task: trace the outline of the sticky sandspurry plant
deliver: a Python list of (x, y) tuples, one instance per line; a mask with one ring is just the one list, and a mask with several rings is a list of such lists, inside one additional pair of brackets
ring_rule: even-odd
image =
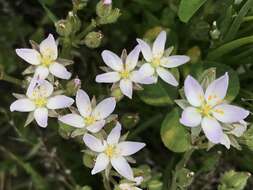
[[(102, 59), (108, 67), (103, 69), (106, 73), (97, 75), (95, 81), (99, 83), (113, 83), (111, 91), (116, 88), (129, 99), (133, 99), (133, 90), (143, 90), (141, 85), (157, 85), (159, 77), (166, 83), (173, 86), (180, 86), (180, 81), (168, 70), (185, 64), (182, 68), (184, 78), (183, 99), (174, 101), (182, 108), (182, 112), (173, 104), (165, 111), (172, 110), (166, 117), (162, 125), (161, 135), (164, 145), (173, 152), (184, 152), (180, 161), (174, 166), (177, 158), (170, 160), (171, 153), (168, 157), (161, 152), (161, 158), (169, 162), (164, 171), (161, 172), (163, 165), (157, 167), (152, 157), (153, 152), (146, 150), (143, 162), (147, 163), (155, 168), (137, 166), (133, 170), (128, 163), (137, 163), (131, 156), (145, 147), (145, 143), (129, 141), (125, 139), (139, 138), (139, 134), (152, 125), (158, 126), (163, 115), (163, 109), (159, 110), (159, 115), (142, 124), (132, 133), (121, 136), (122, 125), (116, 120), (116, 126), (109, 130), (112, 123), (110, 118), (116, 106), (116, 98), (111, 97), (103, 99), (97, 105), (94, 97), (91, 101), (86, 91), (81, 90), (81, 80), (67, 81), (67, 84), (74, 85), (73, 90), (67, 94), (75, 95), (76, 108), (72, 107), (74, 100), (62, 94), (69, 92), (68, 86), (57, 79), (64, 79), (69, 80), (72, 75), (65, 67), (66, 65), (63, 60), (58, 58), (58, 42), (51, 33), (39, 45), (33, 42), (33, 49), (17, 49), (16, 54), (32, 65), (29, 74), (35, 72), (25, 95), (15, 94), (18, 99), (10, 105), (10, 111), (29, 112), (39, 126), (45, 128), (48, 124), (48, 116), (58, 117), (58, 120), (66, 125), (68, 129), (77, 128), (82, 130), (83, 142), (87, 147), (84, 151), (84, 155), (88, 155), (88, 166), (92, 168), (91, 175), (101, 173), (105, 190), (111, 190), (112, 186), (117, 190), (133, 190), (150, 189), (155, 190), (168, 189), (172, 190), (185, 189), (192, 183), (195, 173), (186, 167), (194, 151), (204, 148), (219, 148), (218, 144), (225, 145), (228, 149), (232, 146), (240, 150), (240, 140), (246, 131), (249, 124), (246, 120), (250, 112), (242, 107), (233, 105), (226, 98), (231, 77), (225, 71), (221, 77), (217, 79), (213, 76), (207, 80), (198, 82), (187, 71), (192, 65), (188, 64), (190, 57), (186, 55), (171, 55), (173, 48), (165, 49), (167, 33), (162, 28), (152, 45), (140, 39), (136, 39), (138, 43), (128, 55), (124, 49), (121, 57), (108, 50), (102, 51)], [(59, 43), (63, 45), (64, 55), (71, 55), (71, 46), (77, 47), (83, 43), (90, 48), (96, 48), (102, 44), (102, 32), (91, 31), (98, 26), (114, 22), (120, 14), (118, 10), (112, 11), (112, 2), (105, 0), (99, 2), (96, 12), (98, 17), (83, 31), (77, 13), (78, 5), (81, 1), (74, 0), (75, 10), (69, 12), (67, 19), (56, 22), (57, 32), (61, 35)], [(186, 4), (191, 0), (182, 0), (180, 4), (179, 17), (183, 22), (187, 21), (191, 15), (184, 15), (183, 7), (193, 7), (193, 14), (197, 9), (195, 3)], [(227, 49), (232, 47), (226, 46), (208, 54), (207, 59), (215, 59)], [(243, 177), (244, 184), (240, 185), (240, 189), (245, 186), (245, 182), (250, 175)], [(243, 14), (239, 13), (234, 26)], [(220, 40), (222, 33), (212, 40)], [(172, 180), (167, 178), (172, 170)], [(81, 189), (77, 184), (72, 189)], [(199, 56), (194, 66), (199, 67), (198, 62)], [(143, 61), (139, 57), (140, 51), (143, 56)], [(151, 136), (156, 137), (152, 130)], [(73, 24), (68, 29), (67, 24)], [(229, 36), (233, 36), (234, 29)], [(154, 93), (159, 93), (160, 88)], [(167, 94), (166, 89), (162, 94)], [(76, 51), (73, 55), (79, 55)], [(82, 1), (83, 5), (88, 2)], [(87, 189), (86, 185), (82, 189)]]

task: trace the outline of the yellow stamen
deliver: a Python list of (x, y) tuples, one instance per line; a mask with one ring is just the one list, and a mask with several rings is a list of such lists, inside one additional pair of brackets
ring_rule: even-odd
[(222, 115), (224, 115), (224, 111), (220, 109), (216, 109), (214, 110), (217, 114), (218, 113)]
[(129, 78), (130, 74), (130, 72), (126, 70), (125, 70), (120, 73), (121, 77), (125, 79)]
[(152, 63), (153, 67), (157, 67), (160, 66), (161, 61), (160, 58), (153, 58)]
[(94, 123), (95, 123), (96, 120), (95, 119), (93, 116), (89, 116), (85, 118), (84, 121), (86, 125), (90, 125)]
[(42, 57), (41, 60), (42, 66), (43, 64), (46, 68), (47, 67), (54, 62), (53, 61), (50, 57)]
[(116, 147), (113, 145), (108, 145), (108, 146), (105, 151), (105, 154), (109, 157), (111, 158), (112, 157), (116, 154)]
[(38, 98), (34, 100), (34, 104), (38, 107), (44, 107), (47, 103), (47, 99), (43, 98)]

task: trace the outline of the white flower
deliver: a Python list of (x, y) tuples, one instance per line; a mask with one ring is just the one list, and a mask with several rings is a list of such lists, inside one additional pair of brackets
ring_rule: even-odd
[(48, 74), (50, 73), (55, 76), (62, 79), (68, 79), (71, 77), (71, 73), (67, 71), (67, 69), (61, 64), (57, 61), (58, 53), (57, 44), (52, 34), (49, 34), (49, 35), (46, 39), (41, 42), (38, 48), (39, 49), (27, 49), (29, 48), (16, 49), (16, 51), (17, 55), (30, 64), (36, 66), (35, 75), (36, 76), (38, 76), (43, 79), (47, 78)]
[(75, 113), (68, 114), (59, 118), (60, 121), (71, 126), (78, 128), (82, 128), (86, 127), (87, 130), (93, 133), (96, 133), (101, 130), (104, 126), (106, 122), (106, 118), (114, 111), (116, 105), (116, 101), (115, 98), (107, 98), (102, 101), (94, 108), (93, 108), (89, 97), (86, 92), (80, 89), (77, 91), (76, 100), (76, 104), (80, 115)]
[(112, 69), (113, 71), (98, 75), (96, 78), (96, 82), (101, 83), (115, 83), (119, 82), (119, 85), (122, 93), (126, 96), (130, 98), (132, 98), (133, 87), (133, 83), (148, 84), (155, 82), (150, 78), (148, 78), (142, 77), (138, 71), (134, 70), (136, 68), (139, 56), (140, 51), (139, 46), (136, 46), (129, 54), (126, 58), (125, 62), (118, 56), (112, 52), (107, 50), (103, 51), (102, 53), (102, 57), (106, 65)]
[(204, 93), (203, 89), (199, 83), (193, 77), (189, 76), (186, 79), (184, 85), (184, 90), (185, 94), (190, 106), (185, 108), (183, 112), (181, 117), (180, 122), (186, 126), (191, 127), (196, 127), (200, 125), (209, 141), (215, 144), (223, 142), (224, 145), (224, 140), (225, 136), (220, 123), (227, 123), (231, 124), (234, 123), (239, 122), (244, 119), (249, 115), (249, 111), (246, 110), (237, 106), (231, 105), (224, 101), (228, 88), (229, 78), (227, 73), (219, 78), (215, 80), (209, 85)]
[(177, 67), (189, 61), (191, 59), (187, 56), (183, 55), (174, 55), (168, 56), (164, 55), (165, 46), (166, 40), (166, 32), (162, 31), (157, 37), (153, 44), (152, 49), (151, 48), (146, 42), (140, 39), (136, 39), (139, 44), (144, 58), (146, 62), (141, 66), (140, 71), (144, 76), (155, 76), (157, 81), (158, 76), (167, 83), (172, 85), (174, 86), (178, 86), (178, 83), (174, 76), (169, 72), (167, 68), (172, 68)]
[(13, 113), (13, 111), (26, 112), (34, 112), (34, 117), (36, 121), (40, 127), (47, 127), (48, 123), (48, 110), (60, 109), (70, 107), (74, 102), (74, 100), (64, 95), (61, 95), (51, 96), (53, 92), (53, 86), (49, 82), (45, 80), (41, 80), (39, 81), (35, 78), (33, 78), (27, 90), (26, 94), (27, 98), (22, 98), (17, 100), (11, 104), (10, 109)]
[(122, 176), (129, 180), (134, 181), (133, 171), (132, 170), (125, 157), (133, 154), (137, 152), (145, 146), (145, 144), (143, 143), (129, 141), (125, 141), (119, 142), (121, 133), (121, 126), (118, 122), (116, 126), (116, 127), (112, 129), (106, 140), (101, 140), (89, 134), (84, 135), (83, 139), (86, 146), (90, 148), (90, 149), (95, 152), (99, 154), (98, 155), (95, 162), (95, 165), (91, 173), (93, 175), (100, 172), (104, 170), (111, 164), (114, 169)]

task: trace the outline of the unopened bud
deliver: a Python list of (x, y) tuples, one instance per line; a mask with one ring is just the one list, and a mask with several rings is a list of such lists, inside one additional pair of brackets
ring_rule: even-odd
[(125, 128), (130, 129), (136, 126), (140, 119), (138, 114), (131, 113), (128, 113), (124, 114), (121, 118), (121, 122), (124, 127), (125, 125)]
[(96, 9), (96, 13), (98, 16), (99, 17), (103, 18), (109, 16), (112, 10), (112, 8), (111, 4), (104, 4), (105, 1), (101, 1), (97, 4)]
[(112, 0), (102, 0), (103, 4), (106, 5), (111, 5), (112, 4)]
[(81, 24), (81, 22), (79, 18), (76, 13), (75, 13), (72, 11), (71, 11), (68, 13), (67, 20), (72, 27), (72, 33), (75, 33), (80, 30)]
[(80, 10), (84, 8), (87, 4), (87, 1), (89, 0), (72, 0), (73, 5), (73, 9), (76, 10)]
[(191, 48), (187, 51), (187, 54), (190, 58), (190, 62), (193, 63), (198, 63), (196, 62), (200, 61), (201, 57), (201, 51), (199, 47), (197, 46), (195, 46)]
[(59, 21), (55, 23), (56, 30), (59, 35), (62, 36), (69, 36), (71, 34), (72, 28), (71, 24), (66, 20), (59, 20)]
[(101, 43), (103, 38), (103, 34), (100, 32), (91, 32), (87, 34), (84, 40), (84, 44), (88, 47), (91, 48), (95, 48), (99, 47)]
[(79, 78), (77, 78), (70, 80), (66, 85), (66, 94), (69, 96), (74, 96), (76, 93), (79, 88), (80, 90), (81, 85), (81, 82)]
[(148, 189), (151, 190), (162, 190), (163, 186), (163, 183), (161, 181), (157, 180), (151, 180), (148, 184)]
[(119, 9), (116, 8), (112, 10), (108, 16), (104, 17), (99, 17), (101, 18), (97, 21), (101, 24), (108, 24), (115, 23), (121, 15), (121, 14)]

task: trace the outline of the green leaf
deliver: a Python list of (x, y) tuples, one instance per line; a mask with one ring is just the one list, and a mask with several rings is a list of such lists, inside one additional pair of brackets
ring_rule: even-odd
[(207, 0), (181, 0), (179, 7), (179, 10), (178, 15), (181, 21), (187, 23), (194, 14)]
[(179, 109), (178, 108), (174, 108), (170, 113), (168, 113), (164, 120), (162, 124), (161, 131), (161, 137), (163, 142), (166, 147), (172, 151), (177, 152), (184, 152), (190, 149), (191, 147), (191, 141), (190, 134), (189, 132), (185, 126), (181, 125), (179, 121), (180, 117)]
[[(166, 106), (174, 104), (174, 99), (176, 99), (178, 95), (178, 93), (177, 88), (170, 85), (160, 80), (155, 84), (149, 85), (145, 85), (143, 90), (138, 93), (141, 100), (147, 104), (149, 105), (156, 106)], [(178, 75), (178, 71), (175, 72), (177, 72), (176, 75)]]

